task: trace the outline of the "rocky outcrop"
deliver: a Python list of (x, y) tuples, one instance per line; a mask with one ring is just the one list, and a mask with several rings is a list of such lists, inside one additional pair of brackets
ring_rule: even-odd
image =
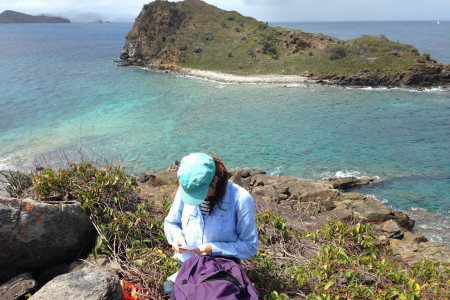
[(432, 59), (421, 61), (414, 66), (404, 71), (387, 74), (375, 71), (363, 70), (355, 74), (346, 76), (336, 75), (329, 75), (325, 76), (317, 75), (311, 75), (310, 77), (320, 82), (333, 85), (350, 86), (356, 87), (373, 86), (393, 87), (400, 86), (428, 87), (437, 85), (446, 86), (450, 85), (450, 65), (446, 65), (439, 63)]
[(95, 228), (78, 203), (46, 203), (27, 199), (23, 200), (6, 198), (0, 198), (0, 281), (6, 280), (14, 276), (18, 270), (34, 270), (43, 268), (63, 262), (70, 262), (79, 256), (91, 251), (92, 244), (96, 236)]
[(121, 59), (131, 59), (128, 61), (139, 63), (138, 60), (152, 61), (153, 64), (171, 64), (176, 63), (180, 49), (167, 48), (162, 45), (167, 41), (176, 39), (176, 33), (182, 26), (186, 27), (190, 17), (184, 12), (175, 8), (175, 3), (167, 3), (163, 5), (144, 5), (140, 14), (136, 19), (130, 32), (127, 37), (127, 40), (120, 56)]
[(56, 277), (45, 285), (29, 299), (36, 300), (56, 300), (65, 299), (69, 300), (88, 299), (96, 300), (100, 299), (117, 300), (122, 300), (123, 296), (118, 276), (90, 263), (85, 262), (80, 264), (76, 264), (72, 266), (73, 270), (68, 273)]
[(324, 182), (315, 182), (311, 180), (301, 179), (285, 176), (280, 177), (267, 175), (263, 172), (252, 170), (245, 170), (237, 168), (231, 178), (236, 183), (248, 189), (253, 194), (259, 197), (268, 198), (275, 202), (281, 206), (295, 207), (304, 205), (311, 202), (318, 203), (322, 201), (326, 201), (332, 199), (337, 199), (339, 195), (339, 190), (333, 189), (332, 185)]
[(274, 211), (289, 220), (290, 225), (300, 230), (316, 228), (329, 219), (351, 222), (359, 222), (373, 225), (375, 233), (380, 241), (389, 241), (394, 253), (399, 255), (410, 264), (414, 264), (425, 258), (434, 262), (450, 263), (450, 249), (440, 243), (431, 243), (422, 235), (412, 233), (415, 221), (403, 212), (393, 210), (376, 199), (357, 192), (350, 192), (342, 193), (333, 187), (351, 186), (354, 181), (356, 187), (359, 183), (369, 184), (372, 179), (365, 179), (360, 182), (350, 179), (340, 180), (327, 180), (323, 182), (316, 182), (308, 180), (281, 176), (282, 177), (270, 176), (260, 171), (237, 168), (232, 175), (231, 179), (248, 189), (256, 200), (259, 211), (266, 209)]

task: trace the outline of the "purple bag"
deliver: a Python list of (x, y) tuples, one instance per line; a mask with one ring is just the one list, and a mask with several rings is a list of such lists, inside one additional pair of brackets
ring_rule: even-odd
[(249, 300), (258, 299), (258, 294), (242, 267), (232, 260), (223, 257), (201, 256), (196, 256), (190, 258), (184, 262), (179, 271), (174, 283), (171, 298), (173, 300), (228, 299), (244, 299)]

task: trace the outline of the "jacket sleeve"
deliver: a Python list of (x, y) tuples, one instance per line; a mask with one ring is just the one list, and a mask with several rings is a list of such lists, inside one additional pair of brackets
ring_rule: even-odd
[(177, 192), (168, 214), (164, 221), (164, 231), (167, 241), (171, 244), (173, 244), (175, 240), (179, 235), (183, 233), (181, 226), (181, 219), (183, 208), (183, 203), (178, 192)]
[(253, 199), (249, 193), (243, 188), (239, 188), (239, 190), (236, 201), (236, 229), (238, 240), (234, 242), (211, 242), (212, 246), (212, 256), (230, 256), (245, 259), (252, 257), (256, 254), (258, 245), (258, 236), (255, 215), (255, 204)]

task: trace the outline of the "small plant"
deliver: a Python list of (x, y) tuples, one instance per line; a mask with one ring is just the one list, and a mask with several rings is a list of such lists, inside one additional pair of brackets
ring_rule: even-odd
[(430, 61), (431, 60), (431, 56), (430, 53), (426, 52), (424, 53), (423, 53), (422, 57), (423, 55), (423, 57), (426, 61)]
[(11, 198), (12, 197), (16, 198), (20, 196), (30, 187), (32, 183), (31, 178), (32, 177), (31, 173), (28, 173), (20, 171), (0, 171), (0, 175), (4, 176), (4, 180), (0, 179), (0, 182), (6, 183), (5, 190)]

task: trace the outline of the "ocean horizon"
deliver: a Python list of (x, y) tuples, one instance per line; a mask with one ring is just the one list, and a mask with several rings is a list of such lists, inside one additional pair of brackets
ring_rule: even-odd
[[(375, 183), (357, 191), (375, 197), (392, 208), (404, 211), (417, 221), (415, 230), (426, 235), (429, 239), (450, 245), (450, 118), (450, 91), (438, 87), (421, 91), (403, 88), (368, 88), (354, 89), (313, 84), (226, 84), (161, 72), (153, 72), (138, 68), (117, 67), (114, 62), (119, 56), (132, 23), (112, 23), (107, 24), (73, 23), (69, 24), (0, 24), (0, 81), (0, 169), (14, 169), (31, 170), (37, 164), (56, 164), (66, 159), (79, 159), (79, 153), (84, 153), (84, 159), (100, 159), (110, 162), (121, 160), (129, 173), (161, 171), (190, 152), (199, 151), (220, 155), (230, 170), (239, 167), (261, 169), (273, 175), (285, 175), (321, 180), (329, 177), (368, 176), (378, 178)], [(390, 39), (415, 46), (421, 53), (428, 52), (440, 62), (450, 63), (450, 41), (441, 37), (450, 36), (450, 22), (441, 20), (439, 24), (424, 21), (380, 22), (308, 22), (268, 23), (273, 26), (281, 26), (348, 39), (355, 38), (363, 34), (383, 34)]]

